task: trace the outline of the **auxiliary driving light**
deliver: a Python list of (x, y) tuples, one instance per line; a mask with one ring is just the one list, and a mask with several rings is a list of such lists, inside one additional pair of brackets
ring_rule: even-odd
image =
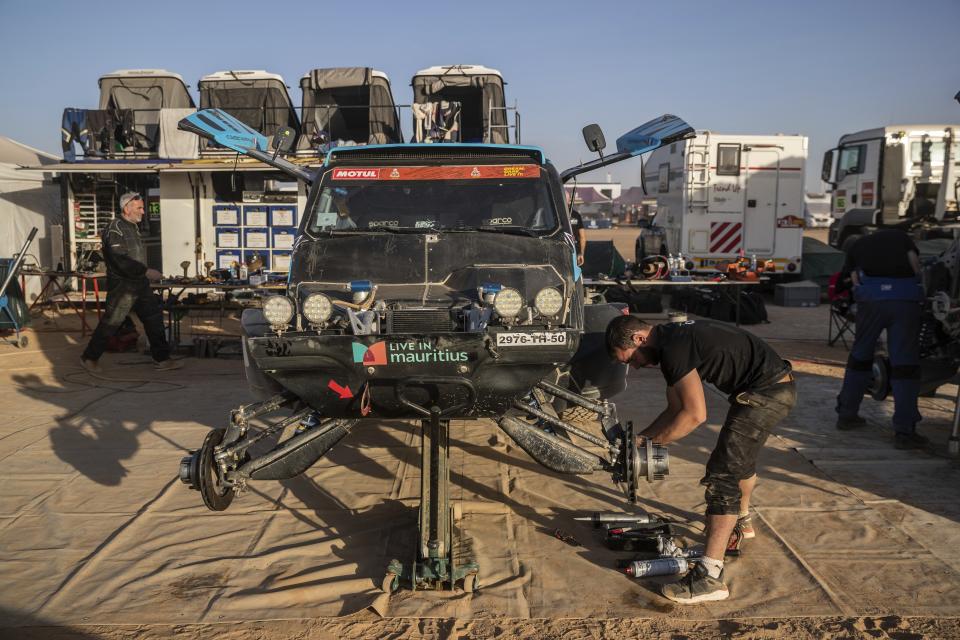
[(517, 290), (510, 288), (504, 288), (494, 296), (493, 305), (495, 310), (499, 316), (506, 318), (512, 318), (518, 315), (523, 307), (524, 303), (522, 296)]
[(537, 310), (542, 316), (549, 317), (553, 317), (560, 313), (563, 305), (563, 299), (561, 293), (556, 289), (551, 287), (547, 287), (540, 290), (537, 294), (535, 298), (534, 304)]
[(333, 306), (329, 298), (325, 295), (321, 293), (311, 293), (303, 300), (301, 312), (305, 319), (311, 324), (320, 324), (328, 320), (331, 315), (333, 310)]
[(273, 295), (265, 298), (263, 305), (263, 312), (266, 319), (272, 328), (283, 327), (287, 326), (294, 315), (294, 306), (290, 299), (284, 296), (277, 295)]

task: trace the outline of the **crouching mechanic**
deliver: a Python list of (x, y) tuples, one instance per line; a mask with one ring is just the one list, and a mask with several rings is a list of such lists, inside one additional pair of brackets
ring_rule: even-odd
[(170, 350), (164, 331), (162, 311), (157, 298), (150, 287), (150, 281), (160, 280), (162, 275), (157, 271), (146, 266), (146, 250), (137, 227), (144, 215), (144, 204), (141, 196), (133, 191), (121, 195), (120, 202), (121, 215), (109, 223), (102, 233), (102, 247), (107, 269), (108, 294), (106, 298), (104, 314), (81, 357), (81, 365), (90, 372), (101, 373), (99, 360), (106, 349), (108, 339), (115, 334), (131, 311), (136, 313), (145, 329), (156, 368), (160, 370), (175, 370), (181, 367), (181, 361), (170, 360)]
[(667, 384), (667, 407), (639, 436), (666, 445), (689, 434), (706, 420), (706, 405), (702, 382), (707, 382), (729, 396), (730, 406), (716, 445), (706, 465), (706, 474), (700, 483), (706, 486), (706, 545), (703, 559), (678, 582), (663, 585), (663, 595), (674, 602), (692, 603), (727, 599), (729, 593), (722, 576), (725, 551), (736, 527), (745, 538), (755, 537), (749, 513), (749, 500), (756, 481), (757, 457), (772, 428), (785, 417), (796, 402), (796, 392), (790, 363), (782, 359), (770, 346), (750, 333), (726, 324), (704, 320), (653, 326), (633, 316), (618, 316), (607, 326), (606, 335), (608, 351), (618, 361), (637, 368), (659, 366)]

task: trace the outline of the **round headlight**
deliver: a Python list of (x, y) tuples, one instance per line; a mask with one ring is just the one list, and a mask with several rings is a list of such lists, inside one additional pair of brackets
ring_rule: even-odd
[(500, 317), (511, 318), (517, 316), (523, 307), (524, 303), (523, 298), (517, 290), (510, 288), (504, 288), (495, 294), (493, 305), (495, 310)]
[(326, 295), (319, 293), (312, 293), (305, 298), (302, 303), (302, 314), (307, 321), (312, 324), (319, 324), (324, 322), (331, 316), (333, 308), (331, 301)]
[(551, 317), (555, 316), (560, 313), (563, 305), (563, 299), (561, 294), (556, 288), (547, 287), (539, 291), (536, 296), (534, 304), (539, 313), (544, 316)]
[(284, 296), (275, 295), (265, 298), (263, 305), (263, 312), (266, 319), (271, 327), (279, 327), (286, 326), (292, 318), (294, 313), (294, 306), (290, 299)]

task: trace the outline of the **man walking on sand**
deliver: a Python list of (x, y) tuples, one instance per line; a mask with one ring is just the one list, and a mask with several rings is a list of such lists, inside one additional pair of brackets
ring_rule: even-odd
[(158, 370), (172, 370), (181, 368), (181, 362), (170, 359), (170, 349), (165, 336), (162, 312), (157, 297), (150, 288), (150, 282), (161, 279), (160, 271), (146, 267), (146, 251), (137, 226), (144, 216), (144, 203), (139, 193), (129, 192), (122, 195), (120, 199), (121, 216), (111, 221), (103, 231), (102, 247), (107, 269), (108, 292), (106, 297), (104, 314), (81, 357), (81, 365), (90, 372), (97, 373), (101, 371), (99, 360), (106, 348), (108, 339), (113, 336), (131, 311), (136, 313), (144, 327), (150, 346), (155, 365)]
[(755, 536), (749, 513), (749, 500), (756, 481), (757, 457), (773, 427), (785, 417), (797, 400), (791, 366), (763, 341), (748, 332), (723, 323), (704, 320), (662, 324), (655, 327), (633, 316), (618, 316), (607, 326), (606, 335), (608, 353), (618, 361), (637, 368), (659, 366), (667, 384), (667, 407), (639, 436), (651, 441), (666, 444), (679, 440), (704, 423), (707, 418), (703, 382), (709, 383), (729, 396), (730, 407), (700, 484), (705, 485), (706, 517), (706, 545), (703, 558), (680, 581), (664, 585), (663, 595), (673, 601), (684, 604), (727, 599), (729, 592), (722, 578), (725, 552), (735, 528), (747, 539)]

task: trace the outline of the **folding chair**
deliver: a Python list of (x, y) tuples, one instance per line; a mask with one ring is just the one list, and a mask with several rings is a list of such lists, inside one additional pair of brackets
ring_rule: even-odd
[(842, 288), (838, 290), (841, 273), (837, 272), (831, 276), (828, 282), (827, 294), (830, 304), (830, 316), (828, 332), (828, 345), (832, 346), (839, 341), (843, 343), (844, 348), (851, 349), (847, 342), (847, 335), (852, 340), (854, 336), (855, 304), (851, 297), (849, 289)]

